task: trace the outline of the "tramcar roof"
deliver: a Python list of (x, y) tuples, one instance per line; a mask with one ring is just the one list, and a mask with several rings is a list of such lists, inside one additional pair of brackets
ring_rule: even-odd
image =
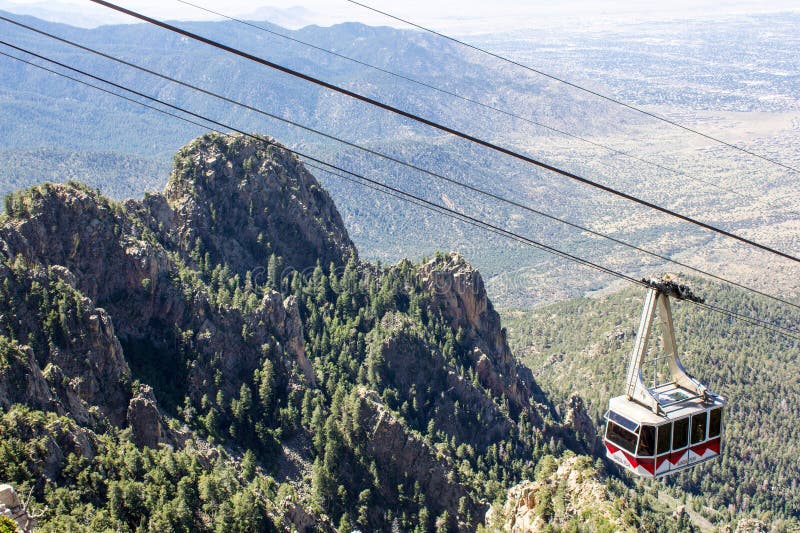
[[(692, 398), (693, 392), (676, 385), (669, 385), (650, 389), (662, 405), (665, 416), (659, 415), (637, 402), (628, 399), (624, 395), (611, 398), (609, 402), (609, 409), (638, 424), (655, 425), (682, 418), (716, 407), (724, 406), (724, 399), (711, 393), (710, 395), (714, 404), (704, 403), (701, 398)], [(678, 403), (671, 403), (686, 398)]]

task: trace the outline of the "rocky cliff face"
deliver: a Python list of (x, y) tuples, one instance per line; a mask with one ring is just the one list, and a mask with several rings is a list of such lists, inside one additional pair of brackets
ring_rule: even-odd
[[(685, 531), (697, 531), (689, 512), (677, 502), (672, 502), (674, 511), (668, 511), (670, 498), (645, 494), (640, 486), (627, 487), (604, 473), (590, 457), (567, 452), (561, 457), (545, 456), (537, 466), (535, 480), (526, 480), (510, 488), (503, 504), (493, 504), (486, 515), (486, 530), (494, 532), (529, 533), (552, 531), (623, 531), (627, 532), (652, 531), (678, 532)], [(711, 528), (710, 523), (704, 522), (706, 528)]]
[(382, 322), (380, 331), (373, 334), (372, 345), (374, 359), (382, 363), (371, 368), (380, 376), (380, 382), (397, 389), (401, 395), (398, 403), (408, 402), (414, 409), (414, 416), (433, 423), (436, 428), (476, 446), (483, 447), (507, 436), (513, 425), (508, 412), (503, 413), (499, 404), (486, 394), (480, 385), (461, 373), (446, 361), (443, 354), (426, 342), (415, 329), (413, 323), (401, 315), (387, 315)]
[(75, 420), (88, 425), (99, 424), (104, 418), (117, 425), (123, 425), (129, 397), (130, 372), (109, 314), (75, 289), (73, 276), (63, 267), (44, 267), (17, 256), (14, 262), (0, 265), (2, 281), (0, 305), (0, 342), (3, 346), (5, 365), (0, 364), (0, 406), (7, 408), (17, 402), (62, 414), (69, 413)]
[[(377, 459), (380, 470), (392, 474), (393, 481), (401, 482), (405, 479), (413, 479), (419, 484), (423, 494), (435, 496), (429, 501), (429, 509), (437, 515), (444, 511), (458, 509), (462, 506), (461, 512), (454, 515), (453, 525), (460, 530), (467, 530), (469, 526), (465, 522), (457, 523), (467, 513), (472, 516), (483, 516), (487, 508), (486, 504), (474, 500), (465, 486), (461, 484), (454, 474), (456, 468), (450, 458), (437, 453), (435, 449), (413, 432), (388, 409), (378, 394), (373, 391), (362, 389), (357, 391), (358, 398), (356, 415), (363, 428), (362, 437), (369, 453)], [(385, 483), (386, 493), (385, 498), (392, 499), (391, 484)]]
[(513, 356), (508, 345), (505, 329), (501, 327), (500, 317), (493, 307), (487, 295), (482, 277), (458, 253), (437, 258), (421, 266), (420, 274), (426, 287), (433, 295), (432, 306), (442, 312), (451, 328), (464, 332), (470, 344), (474, 345), (469, 356), (477, 371), (479, 382), (494, 394), (507, 399), (512, 413), (516, 415), (529, 408), (532, 401), (541, 401), (545, 397), (534, 381), (532, 373)]

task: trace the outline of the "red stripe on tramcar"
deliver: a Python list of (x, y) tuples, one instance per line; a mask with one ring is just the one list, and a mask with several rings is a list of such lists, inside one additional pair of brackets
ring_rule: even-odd
[(654, 458), (639, 458), (615, 446), (606, 440), (605, 445), (607, 449), (612, 455), (620, 450), (633, 470), (640, 466), (652, 475), (655, 475), (656, 464)]

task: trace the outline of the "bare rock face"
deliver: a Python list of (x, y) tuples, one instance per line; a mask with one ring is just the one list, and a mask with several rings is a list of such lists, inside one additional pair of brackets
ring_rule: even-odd
[[(106, 417), (112, 424), (121, 425), (125, 419), (125, 412), (129, 397), (130, 370), (125, 359), (111, 319), (105, 310), (98, 308), (71, 285), (74, 280), (72, 273), (64, 267), (44, 267), (17, 262), (12, 267), (0, 264), (0, 273), (6, 293), (4, 303), (0, 303), (0, 333), (9, 363), (0, 367), (0, 405), (7, 408), (14, 403), (21, 403), (60, 414), (70, 413), (78, 422), (91, 425)], [(8, 340), (27, 339), (28, 346)], [(44, 314), (44, 321), (36, 320)]]
[(33, 350), (28, 346), (24, 346), (5, 340), (2, 347), (2, 363), (0, 367), (0, 407), (7, 409), (16, 403), (25, 403), (39, 409), (63, 410), (58, 402), (54, 397), (42, 372), (34, 356)]
[(481, 334), (488, 346), (502, 356), (505, 347), (498, 328), (494, 327), (498, 321), (492, 313), (493, 309), (487, 297), (482, 278), (460, 255), (454, 253), (447, 256), (437, 258), (422, 267), (421, 274), (429, 289), (437, 296), (435, 302), (449, 319), (452, 327), (470, 329)]
[[(429, 503), (430, 508), (436, 515), (447, 509), (451, 511), (458, 509), (460, 500), (467, 503), (469, 513), (474, 517), (483, 516), (486, 510), (484, 504), (473, 501), (466, 488), (458, 483), (455, 466), (429, 446), (420, 438), (414, 434), (384, 406), (376, 392), (363, 389), (358, 390), (359, 397), (357, 417), (363, 430), (363, 435), (368, 453), (375, 457), (381, 472), (393, 473), (400, 479), (403, 474), (419, 482), (424, 493), (436, 496)], [(458, 529), (462, 531), (470, 530), (463, 524), (458, 524)]]
[(286, 298), (283, 302), (283, 306), (286, 312), (286, 319), (284, 333), (285, 342), (288, 352), (294, 356), (295, 360), (305, 376), (307, 383), (312, 386), (316, 386), (315, 378), (313, 368), (305, 352), (305, 348), (304, 331), (296, 297), (292, 295)]
[(0, 230), (0, 238), (6, 243), (2, 250), (9, 258), (21, 253), (29, 261), (49, 266), (59, 266), (68, 269), (74, 279), (74, 286), (86, 296), (96, 302), (116, 301), (123, 294), (142, 289), (142, 279), (158, 280), (159, 274), (167, 270), (166, 252), (155, 245), (151, 236), (146, 235), (127, 218), (121, 206), (105, 199), (96, 191), (80, 186), (44, 184), (29, 191), (26, 200), (26, 211), (8, 221)]
[[(509, 490), (506, 503), (501, 507), (492, 507), (486, 515), (486, 523), (492, 531), (507, 531), (513, 533), (534, 533), (564, 526), (571, 520), (579, 517), (586, 530), (599, 530), (631, 531), (635, 530), (620, 520), (620, 509), (615, 508), (616, 504), (614, 498), (599, 478), (588, 457), (582, 456), (571, 456), (553, 464), (552, 470), (545, 478), (538, 481), (524, 481)], [(564, 499), (563, 505), (558, 509), (552, 504), (557, 494)]]
[(403, 395), (402, 399), (412, 405), (425, 406), (426, 413), (431, 413), (435, 427), (463, 442), (467, 442), (481, 449), (491, 443), (508, 437), (513, 425), (511, 421), (482, 389), (470, 380), (449, 369), (441, 353), (419, 336), (412, 322), (402, 314), (389, 314), (385, 316), (379, 330), (369, 336), (373, 354), (369, 362), (370, 370), (379, 380), (399, 390)]
[(296, 157), (271, 138), (265, 137), (260, 141), (244, 136), (205, 135), (182, 149), (176, 156), (176, 165), (165, 191), (165, 197), (174, 213), (174, 225), (171, 236), (178, 245), (189, 250), (199, 242), (215, 263), (227, 263), (235, 272), (242, 273), (265, 264), (271, 252), (284, 258), (284, 265), (301, 271), (315, 265), (318, 259), (325, 266), (331, 263), (341, 265), (356, 253), (333, 202), (327, 193)]
[(332, 533), (336, 532), (336, 528), (327, 517), (321, 518), (313, 513), (310, 509), (299, 503), (291, 500), (287, 500), (279, 503), (284, 517), (282, 526), (288, 531), (296, 531), (302, 533)]
[(279, 292), (272, 290), (268, 290), (263, 295), (260, 306), (255, 312), (250, 320), (250, 324), (254, 331), (262, 331), (269, 326), (282, 340), (285, 353), (302, 371), (307, 384), (315, 386), (315, 378), (312, 366), (306, 355), (303, 325), (300, 316), (296, 297), (292, 295), (282, 300)]
[[(130, 370), (125, 359), (110, 316), (104, 309), (95, 308), (87, 316), (84, 323), (88, 326), (84, 343), (73, 348), (73, 354), (64, 358), (60, 352), (58, 357), (54, 357), (51, 364), (59, 366), (64, 373), (70, 376), (70, 387), (82, 401), (88, 405), (97, 406), (113, 424), (119, 425), (123, 419), (123, 406), (130, 393), (125, 389), (130, 381)], [(85, 359), (81, 362), (74, 356), (79, 353), (85, 355)], [(91, 303), (86, 299), (85, 304)]]
[(580, 440), (584, 442), (589, 451), (596, 455), (601, 455), (603, 451), (602, 443), (598, 437), (597, 428), (594, 422), (586, 411), (583, 400), (580, 396), (573, 394), (570, 398), (563, 420), (564, 426), (572, 429)]
[(755, 519), (743, 519), (738, 522), (736, 526), (735, 533), (767, 533), (769, 530), (768, 526), (763, 522), (759, 520)]
[(462, 331), (475, 346), (471, 357), (478, 370), (478, 376), (481, 384), (491, 390), (494, 395), (507, 397), (512, 414), (516, 415), (530, 406), (530, 400), (543, 397), (529, 369), (519, 363), (512, 355), (507, 341), (505, 329), (501, 327), (500, 317), (493, 307), (487, 295), (483, 280), (478, 271), (472, 267), (459, 255), (454, 253), (446, 256), (437, 257), (420, 268), (420, 275), (425, 285), (434, 295), (431, 308), (440, 312), (453, 329)]
[(36, 520), (27, 512), (12, 485), (2, 484), (0, 487), (0, 516), (5, 516), (11, 519), (15, 523), (20, 532), (25, 533), (32, 533), (36, 524)]
[(138, 392), (131, 400), (127, 412), (127, 421), (132, 431), (134, 443), (141, 447), (156, 447), (163, 437), (161, 417), (152, 388), (147, 385), (141, 385)]

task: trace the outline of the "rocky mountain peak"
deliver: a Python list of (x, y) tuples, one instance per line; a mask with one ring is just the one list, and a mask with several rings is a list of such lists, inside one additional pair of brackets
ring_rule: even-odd
[(341, 265), (356, 252), (332, 199), (296, 156), (270, 137), (257, 136), (209, 134), (197, 139), (179, 151), (175, 158), (175, 166), (165, 190), (166, 201), (173, 211), (174, 239), (183, 245), (209, 253), (212, 262), (228, 264), (235, 272), (244, 272), (264, 265), (272, 252), (284, 259), (284, 266), (301, 270), (315, 265), (318, 259), (325, 266), (331, 263)]
[(420, 275), (425, 285), (433, 295), (432, 306), (440, 311), (452, 328), (462, 332), (475, 346), (471, 355), (481, 384), (497, 395), (508, 398), (512, 413), (518, 413), (528, 408), (532, 400), (539, 400), (543, 395), (536, 384), (529, 369), (520, 364), (512, 354), (508, 344), (506, 331), (501, 325), (501, 320), (488, 297), (482, 276), (457, 252), (445, 255), (439, 255), (420, 267)]

